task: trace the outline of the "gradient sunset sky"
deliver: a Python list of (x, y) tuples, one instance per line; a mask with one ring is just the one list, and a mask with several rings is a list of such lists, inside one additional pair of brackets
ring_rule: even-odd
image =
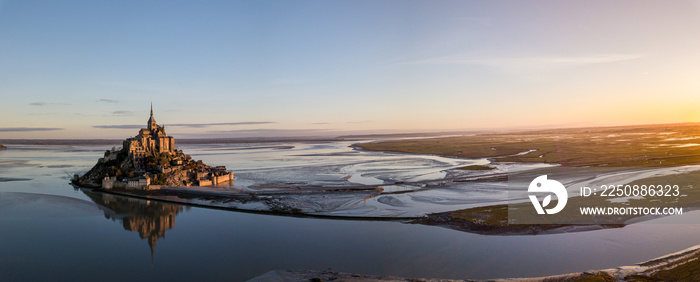
[(168, 133), (177, 137), (226, 137), (324, 135), (482, 129), (689, 122), (700, 122), (700, 1), (382, 1), (28, 1), (0, 1), (0, 138), (124, 138), (135, 135), (147, 120), (152, 100), (158, 124), (166, 124)]

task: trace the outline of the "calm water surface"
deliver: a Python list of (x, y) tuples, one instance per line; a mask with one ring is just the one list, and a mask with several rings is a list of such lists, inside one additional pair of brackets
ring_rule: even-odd
[[(438, 227), (379, 221), (354, 221), (274, 216), (206, 209), (132, 199), (75, 189), (67, 183), (71, 173), (89, 169), (106, 148), (94, 146), (76, 147), (52, 147), (47, 150), (32, 146), (13, 147), (0, 153), (0, 255), (0, 281), (61, 279), (66, 280), (188, 280), (199, 279), (236, 281), (245, 280), (275, 269), (332, 269), (336, 271), (436, 278), (486, 278), (538, 276), (633, 264), (698, 244), (699, 225), (639, 224), (617, 229), (565, 234), (530, 236), (493, 236), (477, 235)], [(208, 163), (220, 164), (202, 154), (201, 159)], [(229, 162), (235, 163), (236, 154), (229, 154)]]

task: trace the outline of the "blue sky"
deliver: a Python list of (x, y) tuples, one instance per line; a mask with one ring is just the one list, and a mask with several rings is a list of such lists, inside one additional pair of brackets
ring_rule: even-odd
[(267, 1), (0, 1), (0, 138), (122, 138), (136, 134), (135, 125), (145, 125), (151, 100), (159, 123), (167, 125), (169, 133), (177, 137), (213, 136), (222, 137), (400, 132), (552, 126), (608, 125), (700, 121), (700, 79), (696, 79), (700, 69), (700, 3), (696, 1)]

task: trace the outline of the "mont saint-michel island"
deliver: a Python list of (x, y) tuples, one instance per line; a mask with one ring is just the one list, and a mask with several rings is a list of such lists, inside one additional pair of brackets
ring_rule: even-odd
[(450, 281), (700, 281), (700, 36), (700, 0), (532, 1), (403, 0), (209, 1), (49, 1), (0, 0), (0, 281)]
[(223, 183), (232, 184), (234, 177), (232, 172), (228, 172), (225, 166), (209, 166), (200, 160), (196, 161), (190, 156), (175, 147), (174, 137), (166, 135), (165, 126), (158, 125), (154, 117), (152, 104), (151, 106), (150, 117), (145, 128), (141, 128), (137, 136), (125, 139), (121, 148), (113, 148), (104, 152), (104, 157), (99, 159), (96, 165), (82, 176), (75, 175), (72, 182), (76, 185), (107, 190), (157, 190), (163, 187), (215, 186)]

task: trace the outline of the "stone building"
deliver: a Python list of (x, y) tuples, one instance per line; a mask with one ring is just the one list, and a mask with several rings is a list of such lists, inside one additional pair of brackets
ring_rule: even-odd
[(127, 152), (129, 157), (133, 163), (135, 168), (140, 169), (145, 169), (145, 157), (154, 155), (156, 153), (172, 153), (175, 151), (174, 140), (173, 136), (167, 136), (165, 130), (165, 126), (158, 126), (153, 114), (153, 108), (151, 104), (150, 118), (147, 123), (147, 127), (140, 129), (139, 134), (134, 137), (126, 139), (123, 143), (123, 147)]
[(224, 166), (218, 166), (214, 168), (206, 170), (198, 171), (196, 174), (197, 186), (216, 186), (222, 183), (229, 182), (233, 183), (234, 176), (232, 172), (228, 172)]
[(102, 181), (102, 188), (108, 190), (116, 188), (123, 189), (136, 189), (147, 190), (151, 187), (150, 182), (150, 178), (143, 176), (136, 177), (132, 178), (125, 178), (120, 181), (117, 180), (117, 177), (112, 177), (106, 176)]

